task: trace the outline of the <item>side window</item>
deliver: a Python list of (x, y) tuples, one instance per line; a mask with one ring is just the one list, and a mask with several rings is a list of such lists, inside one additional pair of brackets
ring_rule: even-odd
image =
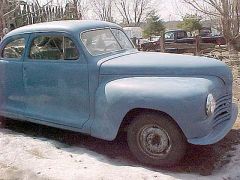
[(2, 52), (1, 57), (6, 58), (11, 58), (18, 59), (22, 57), (25, 47), (25, 42), (24, 38), (17, 38), (19, 39), (15, 39), (10, 42), (4, 47)]
[(43, 60), (74, 60), (78, 59), (79, 56), (78, 51), (75, 45), (72, 40), (67, 37), (61, 36), (40, 36), (35, 38), (32, 42), (29, 55), (30, 59)]
[(168, 32), (166, 33), (165, 34), (165, 39), (170, 39), (168, 40), (174, 39), (174, 32)]
[(187, 36), (185, 32), (181, 31), (177, 32), (177, 39), (181, 39), (186, 37)]

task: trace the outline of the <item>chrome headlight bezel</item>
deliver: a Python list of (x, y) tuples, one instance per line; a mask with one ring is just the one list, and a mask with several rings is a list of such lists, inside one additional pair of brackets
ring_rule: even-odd
[(206, 112), (207, 116), (209, 116), (213, 115), (216, 107), (216, 102), (212, 94), (210, 94), (212, 93), (208, 94), (206, 101)]

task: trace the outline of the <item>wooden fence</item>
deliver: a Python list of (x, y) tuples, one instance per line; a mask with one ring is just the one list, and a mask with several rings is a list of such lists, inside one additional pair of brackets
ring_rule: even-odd
[(4, 14), (0, 21), (0, 40), (2, 35), (3, 37), (3, 29), (7, 27), (10, 30), (23, 26), (31, 24), (35, 24), (35, 23), (52, 21), (56, 20), (71, 19), (77, 19), (75, 12), (76, 12), (73, 5), (69, 4), (67, 4), (63, 7), (59, 5), (60, 6), (47, 5), (40, 7), (39, 5), (35, 4), (29, 4), (25, 2), (24, 1), (21, 5), (17, 5), (14, 10), (10, 10)]
[(144, 43), (141, 44), (140, 40), (135, 38), (136, 39), (132, 39), (133, 42), (138, 49), (142, 51), (150, 51), (161, 52), (176, 53), (181, 54), (186, 53), (190, 53), (196, 55), (200, 55), (211, 52), (211, 51), (215, 49), (216, 45), (217, 44), (209, 43), (202, 43), (201, 40), (200, 36), (195, 37), (195, 39), (193, 43), (185, 43), (169, 42), (165, 42), (164, 36), (162, 35), (160, 39), (156, 41), (152, 41)]

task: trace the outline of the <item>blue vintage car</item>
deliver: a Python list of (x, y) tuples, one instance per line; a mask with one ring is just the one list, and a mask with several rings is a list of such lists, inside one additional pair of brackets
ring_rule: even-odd
[(213, 144), (222, 139), (231, 129), (237, 117), (237, 106), (232, 103), (232, 74), (228, 67), (223, 63), (216, 60), (200, 57), (159, 53), (145, 53), (137, 51), (120, 26), (111, 23), (98, 21), (58, 21), (27, 26), (15, 30), (6, 35), (0, 45), (0, 113), (2, 126), (7, 121), (4, 117), (32, 122), (83, 133), (109, 141), (114, 140), (120, 131), (126, 131), (128, 144), (131, 152), (138, 160), (146, 164), (166, 166), (172, 165), (180, 161), (186, 152), (187, 143), (199, 145)]

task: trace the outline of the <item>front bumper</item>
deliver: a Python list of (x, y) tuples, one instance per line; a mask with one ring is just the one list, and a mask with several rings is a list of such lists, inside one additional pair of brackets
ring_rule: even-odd
[(230, 120), (224, 121), (213, 128), (213, 130), (207, 135), (203, 137), (198, 138), (188, 139), (188, 142), (192, 144), (199, 145), (206, 145), (213, 144), (219, 141), (224, 138), (227, 134), (232, 128), (237, 118), (238, 114), (238, 107), (237, 105), (233, 103), (232, 105), (231, 116)]

